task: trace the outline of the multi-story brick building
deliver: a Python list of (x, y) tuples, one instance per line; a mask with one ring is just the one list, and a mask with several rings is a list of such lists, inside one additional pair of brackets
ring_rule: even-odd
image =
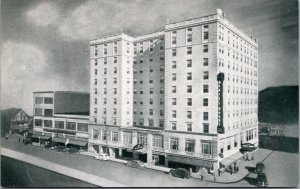
[(240, 157), (239, 151), (241, 143), (249, 142), (257, 145), (258, 139), (257, 129), (258, 125), (257, 116), (257, 86), (258, 46), (255, 40), (247, 36), (226, 19), (222, 11), (218, 9), (215, 14), (174, 23), (166, 24), (164, 31), (137, 37), (130, 37), (124, 34), (94, 40), (90, 41), (91, 59), (91, 112), (91, 120), (94, 124), (89, 125), (90, 141), (93, 145), (109, 148), (112, 154), (121, 155), (138, 143), (144, 144), (145, 150), (134, 151), (133, 156), (146, 160), (151, 162), (153, 153), (159, 157), (159, 162), (169, 166), (191, 167), (196, 172), (201, 166), (213, 170), (221, 166), (227, 166)]
[(88, 140), (89, 107), (89, 94), (87, 93), (76, 92), (58, 91), (43, 91), (39, 92), (33, 92), (33, 113), (34, 117), (33, 124), (33, 134), (31, 137), (34, 143), (39, 144), (37, 145), (45, 144), (46, 141), (53, 142), (64, 145), (71, 145), (79, 147), (86, 147)]

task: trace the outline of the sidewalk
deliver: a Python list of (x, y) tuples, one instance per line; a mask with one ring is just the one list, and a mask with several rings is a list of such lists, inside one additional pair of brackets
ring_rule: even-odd
[[(265, 160), (273, 151), (265, 149), (257, 149), (254, 153), (255, 160), (248, 161), (240, 160), (239, 163), (239, 172), (234, 174), (233, 172), (232, 176), (229, 172), (220, 173), (222, 174), (220, 176), (216, 176), (214, 181), (214, 176), (209, 174), (204, 175), (204, 179), (203, 180), (211, 182), (220, 183), (225, 183), (223, 184), (232, 183), (238, 182), (250, 174), (246, 167), (255, 167), (257, 163)], [(194, 173), (192, 173), (192, 177), (195, 178), (200, 179), (200, 174)]]

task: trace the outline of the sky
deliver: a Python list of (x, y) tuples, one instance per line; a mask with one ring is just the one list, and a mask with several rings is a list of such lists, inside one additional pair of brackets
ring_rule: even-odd
[(222, 9), (228, 20), (248, 35), (256, 38), (259, 46), (259, 82), (258, 80), (259, 90), (272, 86), (291, 85), (298, 85), (298, 50), (298, 0), (1, 0), (1, 105), (1, 109), (13, 107), (21, 108), (32, 116), (33, 91), (56, 90), (89, 92), (89, 40), (107, 35), (118, 34), (121, 30), (131, 36), (138, 36), (163, 30), (167, 19), (174, 22), (215, 13), (218, 8)]

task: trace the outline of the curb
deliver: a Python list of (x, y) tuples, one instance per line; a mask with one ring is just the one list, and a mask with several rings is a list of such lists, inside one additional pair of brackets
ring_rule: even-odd
[[(203, 179), (203, 181), (206, 181), (214, 183), (226, 184), (230, 184), (239, 182), (245, 178), (246, 177), (250, 175), (251, 174), (250, 172), (245, 175), (245, 176), (238, 180), (225, 182), (219, 181), (215, 181), (208, 179)], [(265, 158), (260, 161), (261, 162), (262, 162), (270, 156), (274, 151), (273, 149)], [(193, 179), (197, 179), (201, 180), (199, 178), (195, 178)]]

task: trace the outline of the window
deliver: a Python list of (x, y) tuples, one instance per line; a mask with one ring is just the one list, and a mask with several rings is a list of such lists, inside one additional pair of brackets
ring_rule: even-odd
[(176, 49), (172, 49), (172, 56), (176, 56)]
[(177, 41), (177, 31), (172, 31), (172, 45), (176, 45)]
[(172, 110), (172, 117), (175, 118), (176, 118), (176, 110)]
[(192, 80), (192, 73), (190, 72), (191, 73), (187, 73), (187, 80)]
[(104, 88), (103, 91), (104, 94), (107, 94), (107, 88)]
[(151, 76), (149, 79), (149, 83), (153, 83), (153, 78)]
[(107, 58), (104, 58), (104, 65), (108, 64), (107, 63)]
[(163, 83), (164, 81), (164, 77), (162, 75), (160, 78), (160, 83)]
[(208, 112), (203, 112), (203, 120), (208, 120)]
[(97, 104), (97, 98), (94, 98), (94, 104)]
[(114, 98), (114, 104), (117, 104), (117, 98)]
[(175, 70), (176, 66), (176, 61), (172, 61), (172, 68), (174, 68)]
[(203, 66), (208, 66), (208, 58), (203, 58)]
[(172, 93), (176, 93), (176, 86), (172, 86)]
[(205, 124), (207, 123), (203, 124), (203, 133), (209, 133), (209, 124)]
[(140, 43), (139, 46), (140, 50), (138, 51), (141, 53), (143, 53), (143, 43)]
[(107, 102), (106, 98), (103, 99), (103, 104), (106, 104)]
[(133, 133), (124, 131), (123, 134), (123, 143), (126, 144), (132, 144), (132, 134)]
[(116, 94), (117, 94), (117, 88), (113, 88), (113, 93)]
[(44, 120), (44, 127), (48, 127), (52, 128), (52, 123), (53, 125), (52, 120)]
[(208, 52), (208, 45), (203, 45), (203, 52)]
[(209, 86), (207, 85), (203, 85), (203, 93), (208, 93), (209, 91)]
[(162, 97), (160, 100), (160, 105), (163, 105), (164, 103), (164, 99)]
[(159, 127), (164, 127), (164, 120), (159, 120)]
[(202, 141), (202, 154), (210, 155), (211, 153), (211, 143), (206, 141)]
[(187, 67), (192, 67), (192, 61), (193, 60), (189, 59), (187, 61)]
[(164, 66), (162, 64), (160, 67), (160, 71), (164, 71)]
[(35, 115), (40, 115), (41, 117), (43, 113), (43, 109), (41, 108), (35, 108)]
[(153, 119), (148, 119), (149, 125), (151, 127), (155, 126), (154, 125), (154, 123)]
[(42, 120), (40, 119), (36, 119), (34, 120), (35, 122), (34, 123), (36, 127), (41, 127), (42, 125)]
[(163, 136), (161, 135), (153, 135), (152, 143), (153, 147), (158, 147), (162, 148), (163, 146)]
[(98, 60), (96, 58), (94, 64), (96, 67), (98, 64)]
[(113, 110), (113, 114), (116, 115), (117, 113), (117, 109), (115, 107)]
[(74, 122), (67, 122), (66, 125), (66, 129), (71, 130), (76, 130), (76, 123)]
[(176, 81), (176, 73), (172, 73), (172, 81)]
[(107, 131), (102, 131), (102, 140), (107, 140)]
[(64, 122), (62, 121), (55, 121), (55, 128), (62, 129), (64, 129)]
[(97, 108), (94, 108), (94, 114), (97, 114)]
[(114, 67), (114, 71), (113, 71), (116, 75), (117, 71), (117, 67)]
[(192, 42), (192, 28), (188, 28), (186, 31), (186, 39), (187, 41), (185, 42), (189, 43)]
[[(104, 68), (104, 74), (107, 74), (107, 68)], [(96, 86), (96, 83), (95, 84)]]
[(194, 152), (195, 144), (195, 140), (191, 140), (187, 139), (185, 142), (185, 151), (188, 152)]
[(208, 31), (204, 31), (203, 35), (203, 39), (206, 40), (208, 40), (209, 36), (209, 32)]
[(173, 150), (178, 150), (178, 139), (176, 138), (170, 138), (170, 149)]
[(117, 84), (117, 78), (115, 76), (113, 79), (113, 83), (116, 84)]
[(160, 110), (160, 116), (164, 116), (164, 110)]
[(99, 131), (97, 130), (93, 130), (93, 139), (98, 139), (99, 135)]
[(208, 106), (208, 98), (204, 98), (203, 101), (203, 106)]
[(80, 131), (84, 132), (88, 132), (88, 124), (84, 123), (78, 123), (77, 126), (77, 130)]
[(153, 103), (153, 99), (151, 97), (149, 100), (149, 104), (152, 105)]
[(118, 140), (118, 132), (113, 132), (112, 135), (112, 140), (113, 142), (117, 142)]
[(140, 94), (143, 94), (143, 88), (140, 88)]
[(139, 124), (140, 126), (144, 126), (144, 119), (140, 118), (142, 119), (139, 119)]
[(35, 104), (42, 104), (43, 102), (43, 97), (35, 97)]
[(209, 79), (209, 72), (207, 71), (206, 70), (203, 74), (203, 79), (205, 80)]
[(192, 111), (187, 111), (187, 117), (188, 119), (192, 119)]
[(187, 106), (192, 106), (192, 98), (187, 98)]
[(142, 144), (145, 148), (147, 145), (147, 134), (143, 133), (137, 133), (137, 140), (138, 138), (137, 143), (140, 144)]
[(187, 131), (192, 131), (192, 124), (191, 123), (187, 123)]
[(149, 115), (153, 115), (153, 109), (149, 109)]
[(187, 47), (187, 54), (192, 54), (192, 47)]
[(53, 98), (49, 98), (45, 97), (44, 99), (44, 103), (47, 104), (53, 104)]
[(176, 98), (172, 98), (172, 105), (176, 105)]
[(187, 87), (187, 93), (192, 93), (192, 87), (193, 86), (189, 85)]

